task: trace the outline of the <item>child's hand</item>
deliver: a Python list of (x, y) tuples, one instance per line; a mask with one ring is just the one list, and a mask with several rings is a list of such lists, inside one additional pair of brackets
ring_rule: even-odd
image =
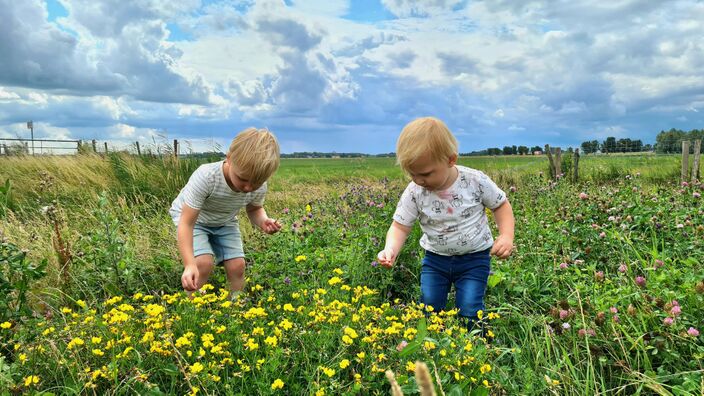
[(389, 248), (385, 248), (385, 249), (379, 252), (377, 256), (379, 264), (387, 268), (391, 268), (396, 258), (396, 254), (393, 249)]
[(511, 254), (513, 250), (513, 238), (508, 236), (499, 235), (496, 239), (490, 253), (498, 258), (503, 259), (507, 259)]
[(281, 230), (282, 225), (276, 220), (269, 218), (267, 218), (267, 219), (263, 221), (260, 227), (262, 231), (268, 234), (273, 234)]
[(199, 274), (198, 269), (196, 265), (191, 265), (186, 267), (185, 267), (184, 271), (182, 275), (182, 285), (185, 290), (189, 291), (193, 291), (197, 290), (197, 281)]

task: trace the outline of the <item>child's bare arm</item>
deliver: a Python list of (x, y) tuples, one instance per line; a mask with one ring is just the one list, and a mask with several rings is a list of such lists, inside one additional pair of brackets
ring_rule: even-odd
[(257, 227), (258, 227), (264, 232), (268, 234), (272, 234), (278, 232), (281, 228), (281, 224), (276, 220), (269, 218), (262, 206), (247, 205), (246, 209), (248, 217), (251, 223)]
[(178, 226), (177, 229), (177, 244), (183, 261), (184, 269), (182, 277), (182, 286), (187, 290), (195, 290), (197, 286), (198, 272), (197, 266), (195, 260), (193, 248), (193, 230), (200, 211), (183, 204)]
[(381, 265), (387, 267), (391, 267), (396, 259), (411, 230), (411, 227), (403, 225), (395, 221), (393, 221), (387, 233), (385, 246), (384, 250), (380, 251), (377, 257)]
[(499, 234), (495, 241), (491, 251), (491, 253), (499, 258), (504, 259), (508, 258), (512, 253), (513, 247), (515, 223), (511, 203), (507, 200), (499, 207), (493, 210), (494, 217), (498, 228)]

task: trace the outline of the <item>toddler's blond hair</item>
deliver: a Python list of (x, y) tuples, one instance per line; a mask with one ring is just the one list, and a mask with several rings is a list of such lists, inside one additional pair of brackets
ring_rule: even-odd
[(240, 132), (233, 140), (229, 148), (228, 157), (231, 166), (235, 166), (247, 176), (252, 184), (257, 185), (263, 184), (267, 179), (273, 175), (278, 168), (280, 163), (280, 149), (276, 138), (269, 130), (250, 127)]
[(396, 152), (397, 162), (404, 171), (408, 171), (418, 158), (428, 153), (433, 161), (444, 161), (458, 154), (458, 142), (454, 136), (443, 121), (433, 117), (423, 117), (412, 121), (404, 127), (398, 139)]

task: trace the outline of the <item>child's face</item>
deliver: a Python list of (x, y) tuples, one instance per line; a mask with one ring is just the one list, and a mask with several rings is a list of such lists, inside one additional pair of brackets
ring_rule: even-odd
[(431, 191), (437, 191), (446, 189), (450, 187), (454, 181), (455, 176), (454, 169), (454, 165), (456, 164), (457, 156), (453, 156), (445, 161), (437, 161), (432, 159), (429, 154), (423, 154), (413, 165), (409, 166), (408, 172), (415, 183)]
[(225, 173), (231, 185), (236, 191), (241, 192), (251, 192), (256, 190), (261, 187), (261, 183), (257, 185), (252, 183), (251, 178), (243, 171), (229, 161), (226, 161)]

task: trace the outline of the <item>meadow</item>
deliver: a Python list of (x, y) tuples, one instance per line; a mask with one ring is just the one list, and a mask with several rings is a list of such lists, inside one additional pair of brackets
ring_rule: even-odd
[(465, 157), (458, 163), (485, 171), (507, 192), (516, 216), (516, 253), (507, 260), (493, 260), (483, 319), (487, 332), (468, 332), (451, 309), (437, 313), (419, 305), (420, 231), (416, 225), (397, 263), (390, 271), (375, 263), (399, 195), (408, 182), (391, 158), (337, 159), (286, 159), (271, 181), (265, 209), (286, 226), (272, 237), (253, 230), (243, 215), (241, 221), (248, 266), (246, 291), (234, 302), (228, 298), (221, 269), (198, 297), (189, 300), (180, 288), (180, 265), (168, 206), (200, 162), (186, 158), (141, 158), (117, 153), (109, 156), (0, 157), (0, 341), (0, 394), (233, 394), (348, 395), (388, 394), (390, 387), (384, 373), (391, 369), (405, 394), (419, 393), (413, 374), (417, 360), (427, 363), (438, 395), (549, 394), (561, 395), (631, 394), (704, 395), (704, 337), (704, 224), (703, 183), (679, 183), (679, 157), (666, 155), (584, 156), (580, 159), (580, 181), (550, 180), (544, 156)]

